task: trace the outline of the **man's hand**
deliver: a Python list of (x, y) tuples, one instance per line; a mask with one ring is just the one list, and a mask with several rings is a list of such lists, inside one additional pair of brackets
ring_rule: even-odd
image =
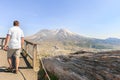
[(6, 52), (8, 49), (8, 44), (10, 39), (10, 35), (8, 33), (5, 40), (5, 44), (3, 48)]
[(6, 51), (8, 50), (8, 46), (6, 45), (2, 48)]

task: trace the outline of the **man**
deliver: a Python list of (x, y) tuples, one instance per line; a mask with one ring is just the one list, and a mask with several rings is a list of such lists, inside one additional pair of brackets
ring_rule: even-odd
[(15, 73), (18, 73), (18, 69), (20, 60), (19, 60), (21, 49), (22, 47), (23, 49), (24, 43), (24, 34), (22, 30), (23, 29), (20, 29), (19, 25), (19, 21), (15, 20), (13, 23), (13, 27), (9, 29), (6, 37), (4, 48), (4, 50), (7, 50), (7, 57), (9, 65), (9, 68), (7, 69), (13, 69), (12, 62), (12, 56), (15, 56), (16, 60), (15, 58), (15, 61), (16, 64)]

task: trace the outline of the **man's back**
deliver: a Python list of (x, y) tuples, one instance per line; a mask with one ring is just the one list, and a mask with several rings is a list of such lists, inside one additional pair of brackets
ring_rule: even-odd
[(24, 37), (23, 31), (17, 26), (13, 26), (15, 27), (10, 28), (8, 32), (8, 35), (10, 35), (10, 39), (9, 48), (16, 49), (21, 48), (21, 37)]

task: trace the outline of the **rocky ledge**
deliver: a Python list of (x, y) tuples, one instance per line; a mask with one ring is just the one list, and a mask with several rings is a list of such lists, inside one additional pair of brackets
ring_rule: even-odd
[(64, 56), (59, 56), (48, 58), (43, 59), (44, 64), (46, 69), (51, 73), (55, 74), (59, 79), (60, 80), (120, 80), (120, 51), (116, 51), (102, 52), (95, 53), (91, 52), (87, 52), (82, 51), (78, 52), (68, 55)]

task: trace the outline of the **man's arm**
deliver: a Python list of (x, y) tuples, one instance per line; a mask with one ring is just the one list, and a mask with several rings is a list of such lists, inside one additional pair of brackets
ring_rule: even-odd
[(10, 35), (8, 33), (5, 40), (5, 44), (3, 49), (6, 50), (7, 50), (8, 45), (10, 40)]
[(24, 37), (21, 37), (21, 47), (23, 50), (24, 46)]

